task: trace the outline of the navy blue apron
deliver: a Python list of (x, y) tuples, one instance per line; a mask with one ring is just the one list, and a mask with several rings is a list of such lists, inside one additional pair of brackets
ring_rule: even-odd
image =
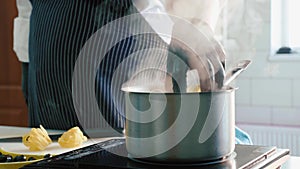
[[(36, 127), (41, 124), (46, 128), (59, 129), (68, 129), (74, 126), (81, 126), (74, 108), (72, 94), (72, 77), (76, 61), (80, 51), (88, 39), (98, 30), (103, 26), (111, 21), (133, 13), (137, 13), (137, 9), (132, 4), (131, 0), (31, 0), (32, 6), (32, 11), (30, 21), (29, 50), (28, 83), (27, 98), (29, 113), (29, 126)], [(116, 106), (123, 107), (123, 105), (115, 105), (112, 98), (111, 87), (113, 73), (119, 63), (131, 53), (152, 46), (167, 47), (165, 43), (157, 36), (140, 35), (128, 38), (123, 40), (107, 53), (104, 60), (100, 64), (96, 79), (95, 90), (99, 108), (109, 125), (116, 129), (120, 129), (124, 128), (124, 109), (116, 109)], [(128, 77), (120, 77), (120, 83), (126, 81)], [(100, 127), (108, 127), (105, 122)], [(93, 128), (93, 124), (88, 124)], [(94, 124), (98, 128), (99, 124)], [(148, 42), (152, 42), (149, 46)], [(123, 98), (123, 95), (118, 96)], [(98, 123), (101, 123), (100, 119)]]

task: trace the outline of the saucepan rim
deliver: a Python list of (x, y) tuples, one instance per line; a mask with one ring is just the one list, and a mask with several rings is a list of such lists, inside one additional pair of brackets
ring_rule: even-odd
[(161, 92), (155, 91), (151, 92), (140, 90), (136, 90), (142, 88), (138, 86), (134, 86), (130, 87), (125, 87), (120, 90), (126, 93), (141, 94), (151, 94), (158, 95), (162, 94), (167, 95), (181, 95), (198, 94), (207, 94), (218, 93), (231, 92), (239, 89), (238, 88), (238, 87), (225, 86), (222, 88), (218, 90), (211, 91), (197, 92), (186, 92), (182, 93), (174, 92)]

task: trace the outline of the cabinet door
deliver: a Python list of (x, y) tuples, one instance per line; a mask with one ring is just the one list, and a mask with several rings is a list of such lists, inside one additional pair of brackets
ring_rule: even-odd
[(27, 116), (27, 109), (21, 88), (21, 64), (18, 60), (13, 50), (13, 20), (17, 15), (16, 0), (0, 0), (0, 20), (1, 24), (0, 29), (0, 125), (26, 126), (27, 126), (28, 117)]

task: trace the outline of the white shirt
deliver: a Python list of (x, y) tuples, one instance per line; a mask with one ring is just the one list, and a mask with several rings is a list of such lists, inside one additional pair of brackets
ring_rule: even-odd
[(31, 3), (30, 4), (29, 0), (17, 0), (18, 15), (19, 16), (14, 19), (14, 31), (13, 48), (16, 53), (17, 57), (18, 57), (19, 61), (24, 62), (29, 62), (28, 51), (29, 24), (29, 20), (32, 8)]
[[(191, 23), (198, 25), (194, 21), (200, 20), (206, 23), (214, 30), (215, 28), (219, 13), (223, 7), (225, 0), (164, 0), (132, 0), (133, 3), (153, 29), (160, 35), (165, 42), (169, 43), (172, 30), (173, 22), (165, 15), (161, 15), (162, 18), (152, 17), (151, 13), (168, 13), (190, 20)], [(15, 18), (14, 23), (14, 51), (16, 52), (18, 59), (22, 62), (29, 62), (28, 55), (28, 48), (29, 26), (29, 20), (32, 7), (29, 0), (16, 0), (19, 13), (18, 17)], [(164, 36), (161, 34), (162, 32), (170, 36)]]
[[(172, 29), (174, 24), (171, 19), (168, 15), (166, 10), (162, 2), (164, 0), (132, 0), (132, 2), (152, 28), (167, 44), (170, 44), (172, 32)], [(162, 14), (160, 15), (155, 15), (155, 16), (152, 14)]]
[[(29, 26), (30, 16), (32, 8), (31, 3), (27, 0), (17, 0), (18, 16), (14, 20), (14, 46), (13, 48), (20, 62), (29, 62), (28, 52), (29, 30)], [(141, 0), (133, 0), (133, 2), (136, 7), (146, 20), (156, 32), (162, 32), (159, 30), (163, 30), (163, 32), (167, 32), (167, 34), (171, 35), (172, 29), (173, 24), (171, 20), (165, 17), (161, 19), (151, 17), (150, 13), (166, 13), (163, 5), (160, 0), (147, 0), (149, 1)], [(170, 43), (170, 38), (165, 36), (160, 35), (165, 42)]]

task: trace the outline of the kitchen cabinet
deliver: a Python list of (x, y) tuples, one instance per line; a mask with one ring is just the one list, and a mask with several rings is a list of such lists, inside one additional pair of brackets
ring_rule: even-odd
[(24, 98), (22, 93), (21, 84), (21, 64), (18, 60), (14, 51), (13, 50), (13, 20), (17, 15), (16, 0), (5, 0), (0, 2), (0, 20), (1, 24), (0, 31), (0, 90), (0, 125), (26, 126), (27, 126), (27, 109)]

